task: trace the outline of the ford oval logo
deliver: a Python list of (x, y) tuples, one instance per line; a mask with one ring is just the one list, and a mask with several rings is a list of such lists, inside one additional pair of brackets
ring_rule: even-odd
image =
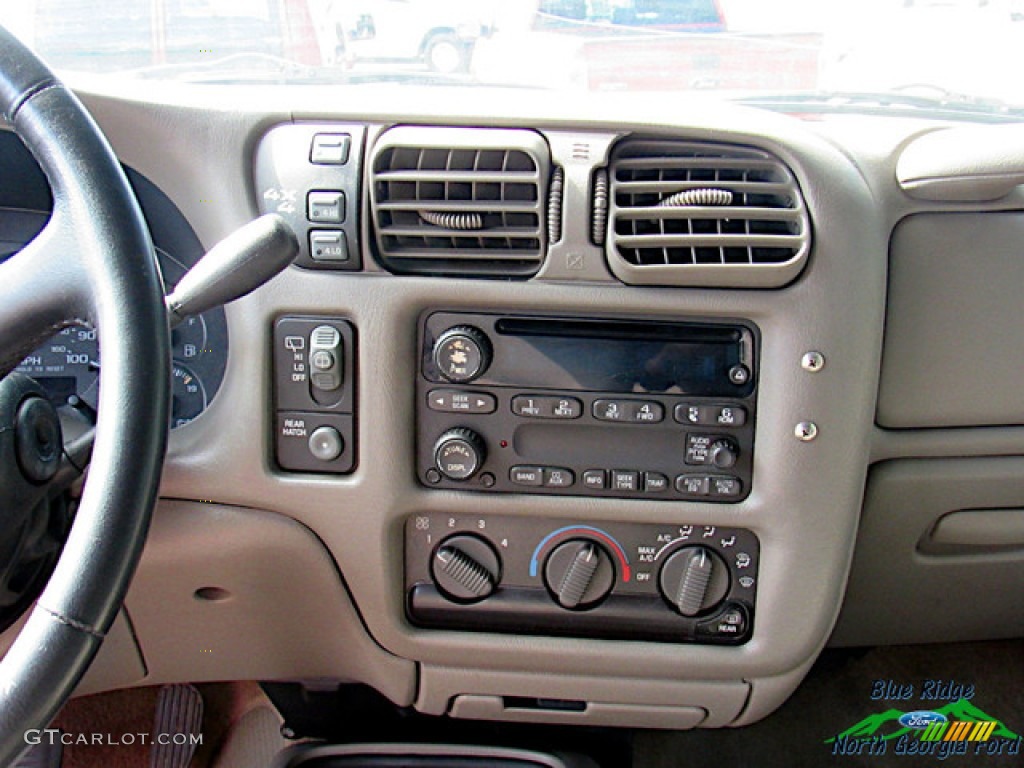
[(905, 727), (916, 729), (923, 729), (934, 722), (947, 722), (946, 716), (937, 712), (931, 711), (913, 711), (904, 714), (899, 719), (899, 723)]

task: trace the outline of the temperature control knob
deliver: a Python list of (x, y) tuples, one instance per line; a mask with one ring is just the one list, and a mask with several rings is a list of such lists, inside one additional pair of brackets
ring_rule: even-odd
[(614, 568), (607, 552), (600, 544), (588, 539), (574, 539), (561, 544), (552, 551), (545, 564), (544, 575), (546, 585), (560, 606), (567, 609), (584, 609), (594, 607), (608, 595), (614, 584)]
[(733, 467), (737, 462), (739, 455), (739, 449), (733, 441), (728, 439), (720, 439), (711, 444), (708, 455), (710, 463), (715, 467), (721, 469), (727, 469)]
[(486, 457), (486, 448), (483, 439), (473, 431), (465, 428), (456, 428), (447, 431), (440, 437), (435, 445), (434, 456), (437, 469), (444, 477), (456, 481), (468, 480), (475, 475), (482, 465)]
[(662, 568), (660, 575), (660, 589), (665, 600), (684, 616), (691, 617), (715, 607), (725, 599), (729, 589), (730, 580), (728, 567), (719, 556), (706, 547), (691, 546), (682, 548), (671, 555)]
[(485, 334), (480, 330), (472, 326), (457, 326), (447, 330), (438, 337), (433, 349), (433, 361), (441, 375), (446, 379), (455, 383), (466, 383), (474, 380), (484, 373), (489, 366), (492, 358), (491, 346)]
[(439, 590), (451, 600), (465, 603), (483, 600), (494, 592), (500, 578), (500, 559), (488, 542), (477, 536), (469, 534), (458, 534), (445, 539), (434, 553), (431, 564), (432, 579)]

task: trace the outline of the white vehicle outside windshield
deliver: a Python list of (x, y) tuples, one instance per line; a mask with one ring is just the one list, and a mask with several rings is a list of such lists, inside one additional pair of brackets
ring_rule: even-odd
[(212, 83), (253, 82), (407, 82), (415, 84), (454, 83), (600, 91), (698, 91), (731, 97), (764, 94), (889, 94), (902, 99), (938, 100), (947, 105), (1024, 106), (1024, 86), (1017, 74), (1024, 63), (1024, 0), (557, 0), (121, 0), (112, 4), (89, 0), (24, 0), (0, 6), (0, 22), (11, 28), (57, 69)]

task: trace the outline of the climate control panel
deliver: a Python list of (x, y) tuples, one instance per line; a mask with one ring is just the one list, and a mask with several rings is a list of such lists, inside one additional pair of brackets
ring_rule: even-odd
[(475, 631), (735, 645), (747, 642), (753, 633), (760, 544), (751, 530), (704, 525), (617, 523), (595, 524), (501, 516), (453, 516), (433, 513), (410, 517), (405, 529), (406, 607), (409, 620), (417, 626)]
[(726, 502), (742, 501), (751, 492), (756, 394), (756, 331), (747, 324), (687, 323), (597, 318), (503, 316), (475, 313), (436, 312), (424, 318), (421, 330), (421, 360), (417, 382), (418, 476), (426, 486), (470, 490)]

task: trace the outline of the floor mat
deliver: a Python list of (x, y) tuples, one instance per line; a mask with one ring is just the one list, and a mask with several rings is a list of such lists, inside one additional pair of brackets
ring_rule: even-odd
[[(886, 768), (890, 766), (963, 766), (1000, 768), (1024, 765), (1024, 754), (1010, 754), (1013, 741), (995, 736), (982, 743), (965, 738), (922, 741), (920, 729), (901, 726), (896, 713), (946, 710), (950, 723), (970, 717), (997, 720), (1016, 735), (1024, 735), (1024, 640), (979, 643), (905, 646), (847, 650), (826, 650), (792, 698), (770, 717), (746, 728), (676, 732), (639, 732), (634, 739), (634, 768), (740, 768), (793, 768), (827, 766)], [(875, 734), (868, 745), (859, 745), (855, 739), (828, 741), (850, 730), (857, 734)]]

